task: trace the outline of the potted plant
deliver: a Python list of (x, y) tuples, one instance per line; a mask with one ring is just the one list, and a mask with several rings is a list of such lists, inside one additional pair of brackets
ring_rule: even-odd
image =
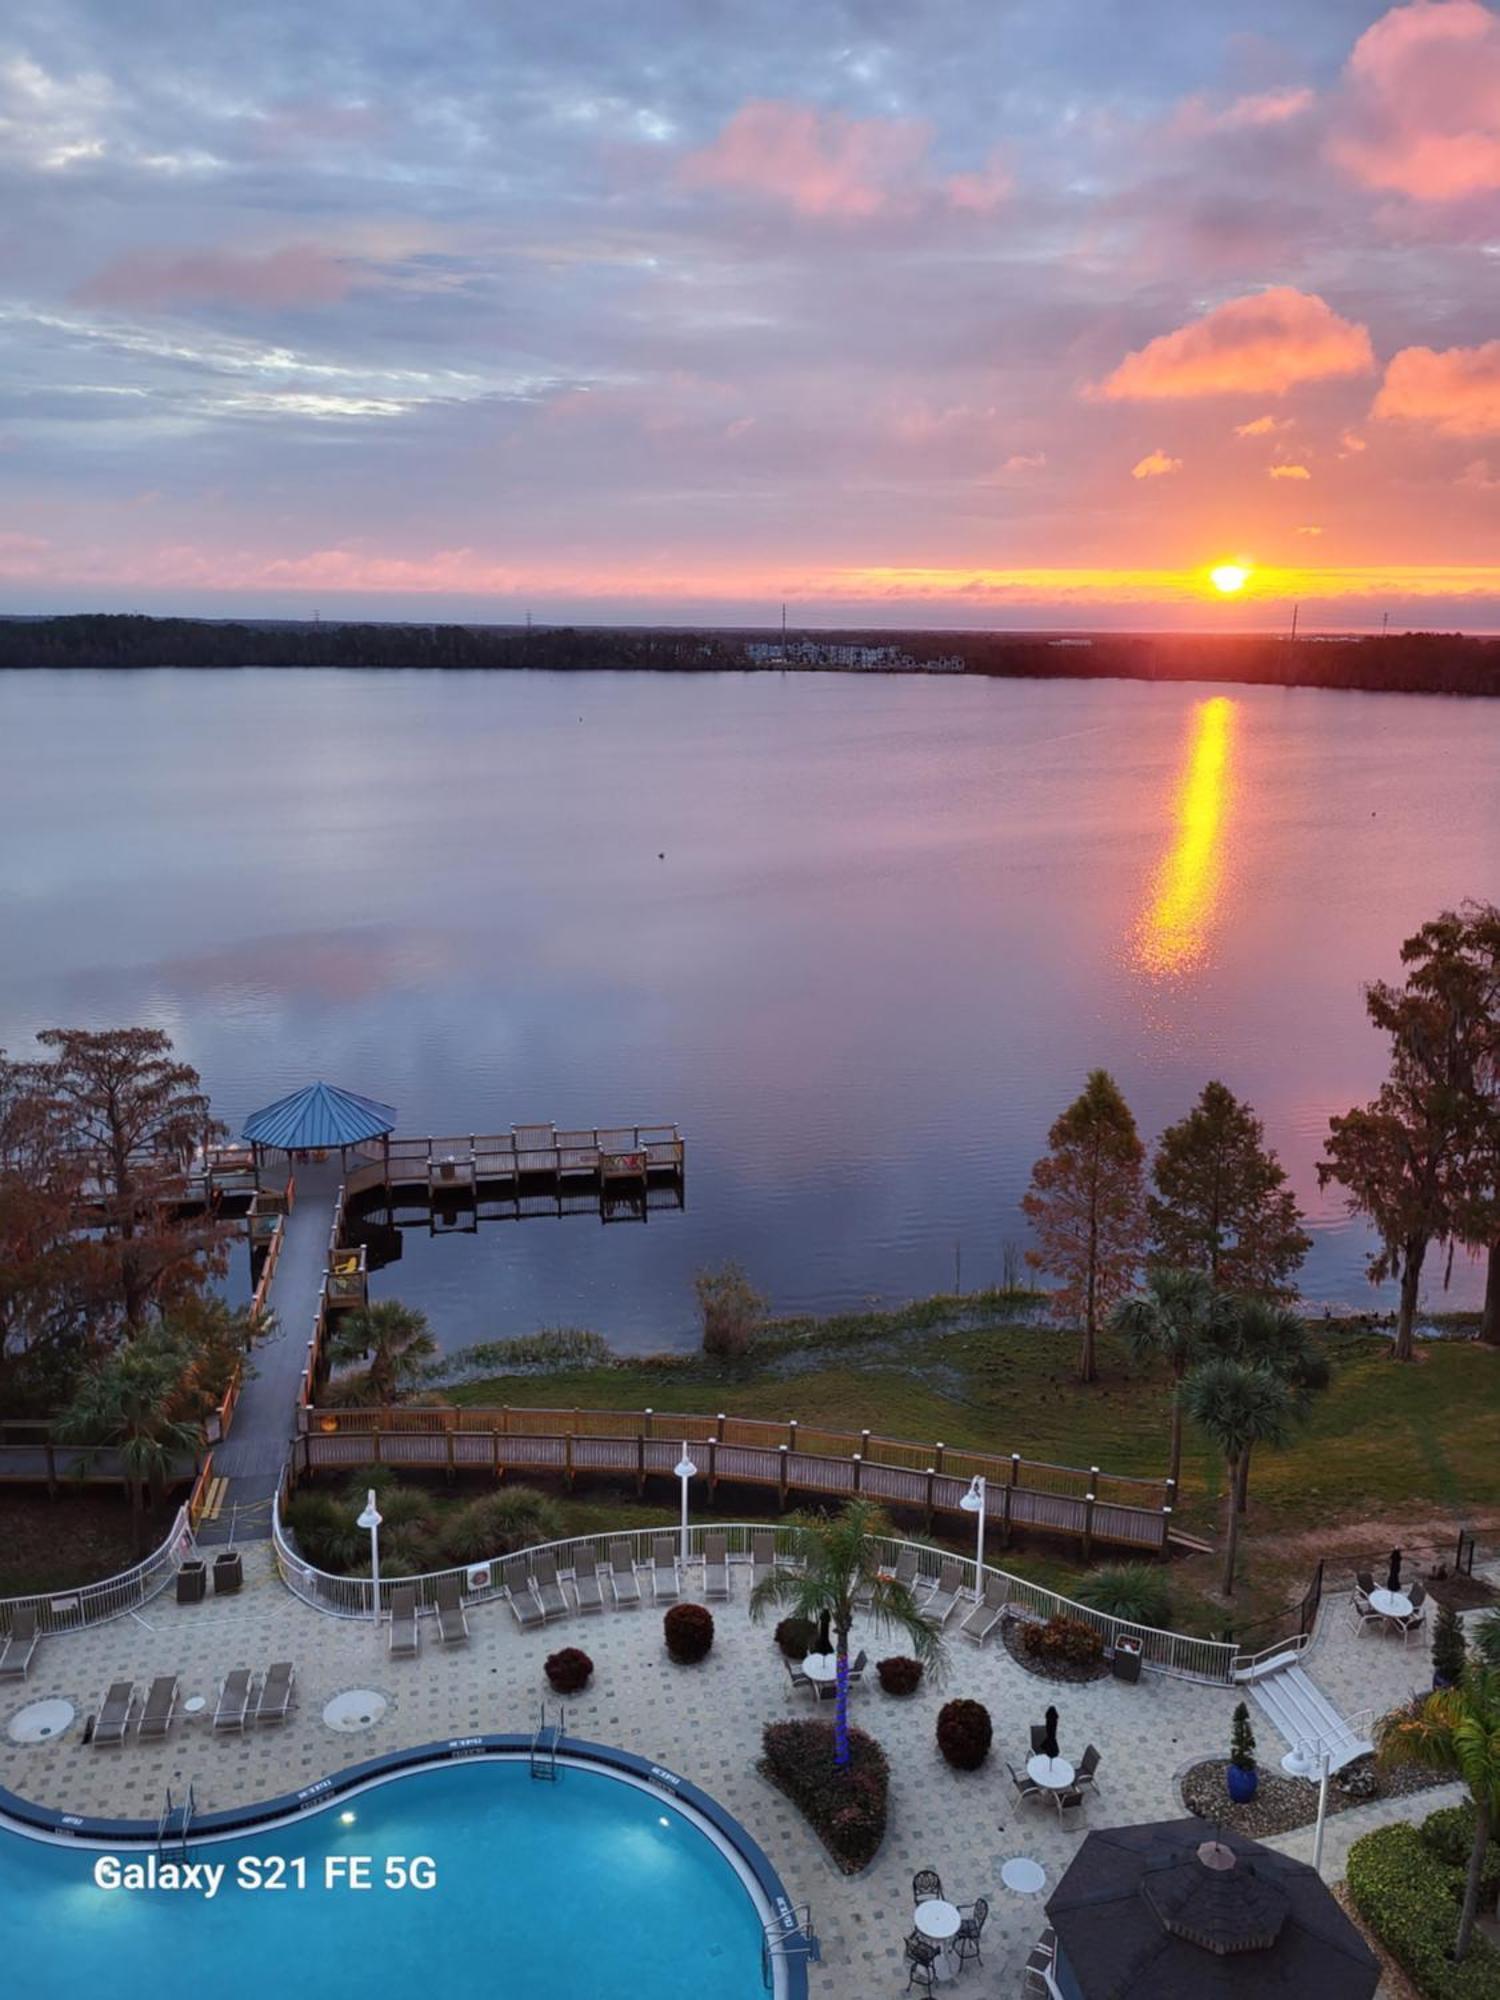
[(544, 1663), (544, 1671), (553, 1690), (560, 1695), (580, 1692), (587, 1685), (593, 1670), (593, 1663), (589, 1655), (580, 1649), (569, 1647), (549, 1656)]
[(1255, 1740), (1247, 1706), (1242, 1700), (1233, 1711), (1230, 1760), (1226, 1770), (1227, 1788), (1232, 1801), (1243, 1804), (1254, 1798), (1258, 1785), (1258, 1772), (1255, 1754)]
[(712, 1614), (706, 1607), (693, 1603), (682, 1603), (673, 1606), (665, 1613), (663, 1623), (665, 1643), (671, 1659), (680, 1664), (695, 1664), (704, 1659), (713, 1645), (714, 1625)]
[(1435, 1620), (1431, 1648), (1432, 1682), (1434, 1690), (1456, 1687), (1462, 1679), (1466, 1663), (1467, 1651), (1463, 1628), (1453, 1608), (1447, 1604), (1439, 1604)]

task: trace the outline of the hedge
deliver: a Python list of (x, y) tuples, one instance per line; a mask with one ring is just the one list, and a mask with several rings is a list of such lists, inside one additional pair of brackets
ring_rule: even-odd
[(843, 1872), (851, 1874), (868, 1865), (878, 1850), (886, 1829), (889, 1768), (884, 1751), (875, 1740), (859, 1729), (849, 1729), (850, 1763), (840, 1771), (834, 1764), (834, 1730), (831, 1724), (808, 1719), (770, 1723), (764, 1728), (761, 1772), (800, 1808)]
[(1450, 1954), (1457, 1935), (1458, 1911), (1450, 1893), (1450, 1869), (1433, 1854), (1416, 1828), (1404, 1822), (1373, 1830), (1354, 1843), (1347, 1858), (1347, 1883), (1353, 1905), (1375, 1935), (1415, 1982), (1427, 2000), (1500, 2000), (1500, 1954), (1477, 1928), (1463, 1963), (1453, 1964)]
[[(1468, 1867), (1475, 1834), (1476, 1814), (1472, 1799), (1457, 1805), (1439, 1809), (1428, 1816), (1420, 1830), (1421, 1839), (1433, 1857), (1449, 1871), (1451, 1892), (1460, 1907), (1466, 1891)], [(1493, 1911), (1500, 1894), (1500, 1840), (1492, 1836), (1487, 1845), (1478, 1898), (1481, 1912)]]

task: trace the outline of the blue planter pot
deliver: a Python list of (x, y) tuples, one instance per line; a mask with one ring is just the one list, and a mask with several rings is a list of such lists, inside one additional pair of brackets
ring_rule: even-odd
[(1245, 1770), (1231, 1762), (1226, 1768), (1227, 1787), (1231, 1800), (1236, 1803), (1247, 1803), (1254, 1797), (1258, 1786), (1258, 1769)]

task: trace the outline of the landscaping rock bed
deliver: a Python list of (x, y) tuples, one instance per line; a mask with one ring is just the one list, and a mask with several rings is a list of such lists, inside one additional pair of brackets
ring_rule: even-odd
[(1012, 1614), (1006, 1616), (1001, 1625), (1001, 1638), (1010, 1657), (1029, 1674), (1048, 1681), (1075, 1684), (1089, 1683), (1109, 1677), (1112, 1670), (1106, 1658), (1087, 1665), (1060, 1660), (1042, 1658), (1027, 1651), (1024, 1641), (1024, 1629), (1029, 1622), (1041, 1622)]
[[(1192, 1766), (1180, 1783), (1187, 1810), (1202, 1818), (1215, 1820), (1251, 1838), (1268, 1838), (1316, 1821), (1319, 1789), (1316, 1780), (1290, 1777), (1275, 1769), (1260, 1768), (1258, 1789), (1253, 1799), (1241, 1805), (1230, 1800), (1225, 1783), (1225, 1759), (1213, 1758)], [(1381, 1772), (1371, 1756), (1357, 1760), (1332, 1777), (1329, 1792), (1329, 1815), (1375, 1800), (1409, 1796), (1449, 1782), (1445, 1774), (1409, 1766)]]

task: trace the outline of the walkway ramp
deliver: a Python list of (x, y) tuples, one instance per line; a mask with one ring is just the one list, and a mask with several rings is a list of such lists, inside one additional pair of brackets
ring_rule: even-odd
[(1323, 1749), (1328, 1750), (1330, 1771), (1335, 1772), (1374, 1749), (1372, 1742), (1361, 1733), (1368, 1720), (1362, 1716), (1347, 1722), (1297, 1662), (1296, 1654), (1287, 1653), (1273, 1660), (1244, 1683), (1257, 1704), (1289, 1747), (1283, 1766), (1298, 1775), (1317, 1776)]

